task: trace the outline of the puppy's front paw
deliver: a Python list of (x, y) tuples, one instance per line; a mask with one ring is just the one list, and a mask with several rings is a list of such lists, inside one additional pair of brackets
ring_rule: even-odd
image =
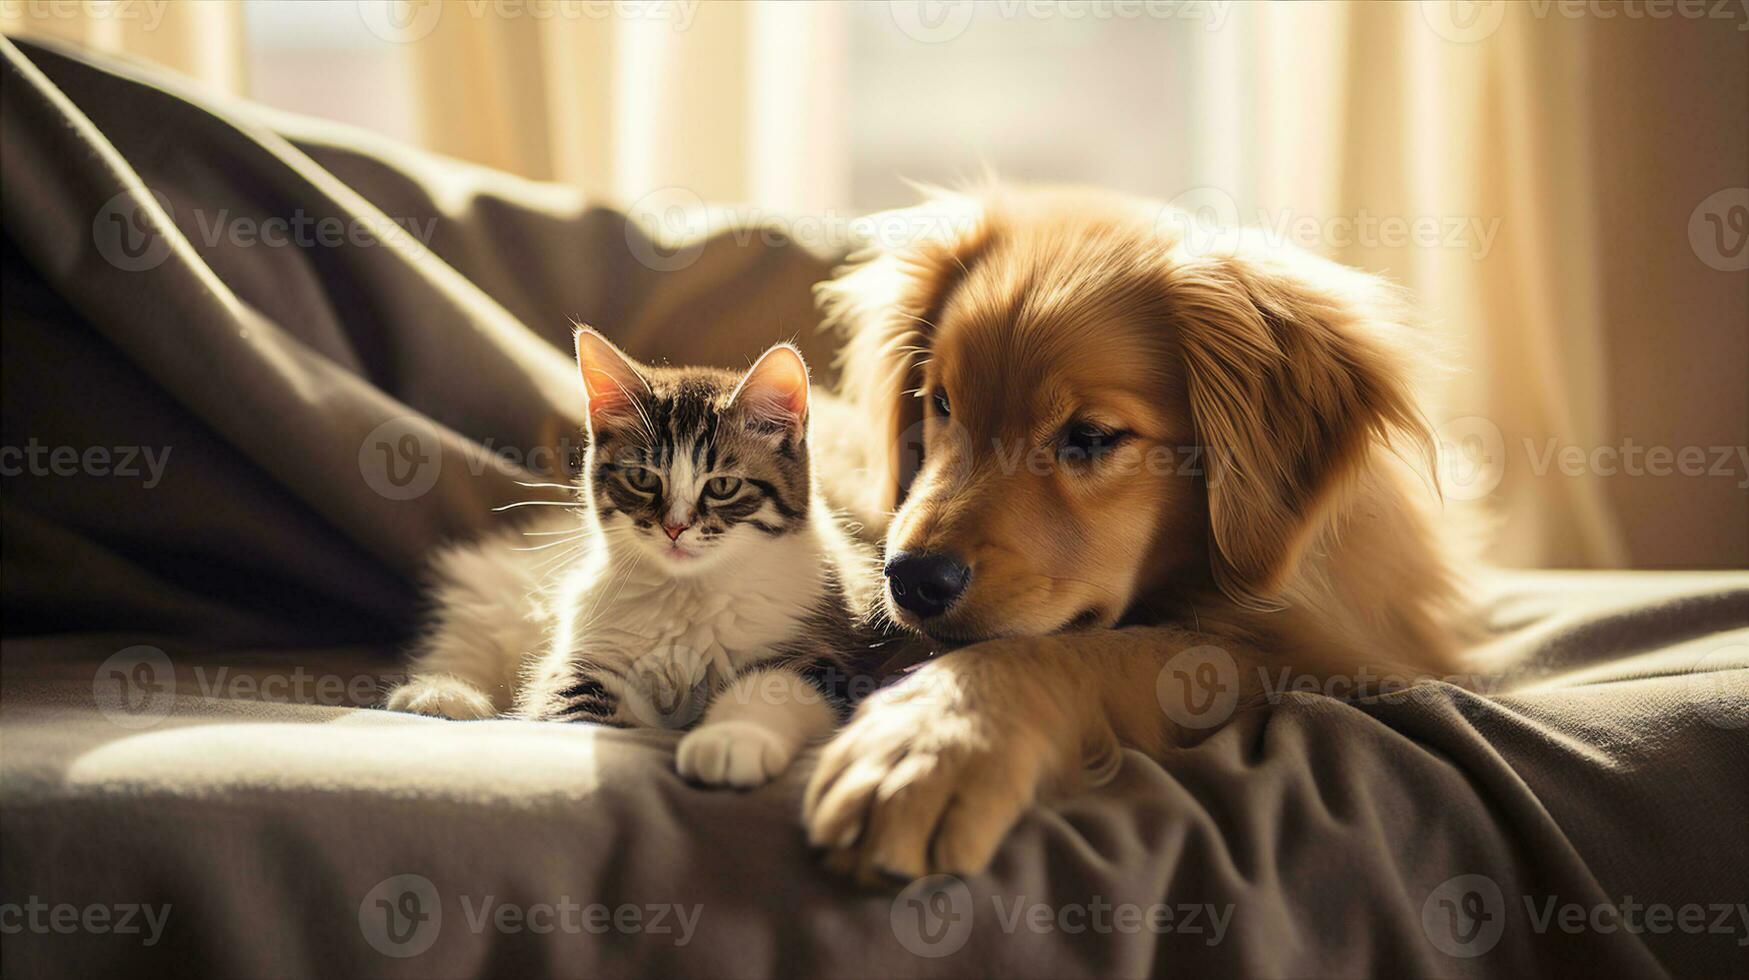
[(1003, 838), (1035, 796), (1041, 779), (1040, 751), (1021, 731), (1006, 731), (978, 713), (927, 695), (913, 696), (901, 685), (874, 698), (825, 749), (805, 794), (804, 821), (811, 845), (826, 849), (828, 865), (869, 885), (885, 877), (914, 878), (933, 873), (975, 874), (985, 869)]
[(497, 714), (490, 698), (477, 687), (455, 677), (439, 675), (415, 677), (391, 691), (385, 704), (388, 710), (407, 712), (459, 720), (474, 720), (490, 718)]
[(748, 788), (762, 785), (779, 775), (789, 764), (798, 749), (794, 742), (754, 722), (734, 720), (706, 724), (687, 734), (680, 742), (676, 757), (676, 768), (683, 777), (706, 785)]

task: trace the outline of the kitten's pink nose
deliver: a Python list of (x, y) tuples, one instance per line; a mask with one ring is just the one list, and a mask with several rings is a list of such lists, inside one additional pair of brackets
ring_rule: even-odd
[(663, 530), (671, 541), (676, 541), (683, 532), (692, 526), (692, 523), (674, 524), (663, 523)]

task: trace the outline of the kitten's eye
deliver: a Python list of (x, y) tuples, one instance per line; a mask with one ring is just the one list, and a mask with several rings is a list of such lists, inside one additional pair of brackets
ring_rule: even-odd
[(1072, 422), (1059, 439), (1058, 450), (1059, 459), (1066, 462), (1095, 461), (1109, 452), (1125, 438), (1129, 433), (1114, 430), (1089, 422)]
[(741, 489), (743, 482), (739, 477), (715, 477), (708, 481), (705, 487), (704, 496), (708, 499), (720, 501), (727, 500), (735, 496)]
[(646, 493), (653, 493), (661, 484), (660, 478), (651, 470), (641, 467), (629, 467), (621, 470), (622, 476), (626, 483), (634, 489)]
[(934, 406), (937, 413), (943, 418), (947, 418), (951, 416), (951, 410), (949, 400), (944, 390), (937, 389), (932, 396)]

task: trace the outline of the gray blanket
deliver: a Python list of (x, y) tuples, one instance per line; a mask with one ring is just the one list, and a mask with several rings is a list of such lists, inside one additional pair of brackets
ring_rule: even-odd
[(0, 41), (0, 203), (3, 207), (5, 633), (0, 692), (0, 970), (9, 978), (139, 972), (221, 976), (1017, 975), (1749, 975), (1749, 575), (1519, 574), (1496, 578), (1487, 674), (1366, 700), (1288, 689), (1198, 746), (1156, 761), (1131, 753), (1102, 788), (1031, 810), (985, 875), (866, 894), (822, 873), (804, 847), (796, 819), (808, 758), (780, 782), (750, 793), (703, 792), (674, 775), (672, 734), (500, 721), (460, 724), (370, 710), (417, 615), (417, 568), (433, 545), (492, 525), (492, 507), (530, 494), (516, 482), (563, 475), (577, 395), (565, 347), (571, 317), (598, 325), (639, 356), (738, 365), (778, 336), (800, 336), (816, 367), (828, 364), (805, 288), (834, 262), (771, 236), (724, 236), (676, 250), (564, 189), (531, 184), (243, 104), (219, 103), (149, 73)]

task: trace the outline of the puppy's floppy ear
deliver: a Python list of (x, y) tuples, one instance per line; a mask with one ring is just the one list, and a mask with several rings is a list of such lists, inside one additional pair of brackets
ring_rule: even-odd
[(1192, 416), (1205, 452), (1213, 571), (1218, 586), (1233, 600), (1249, 608), (1272, 609), (1310, 539), (1338, 506), (1348, 483), (1380, 448), (1414, 450), (1432, 467), (1435, 442), (1413, 395), (1414, 363), (1403, 340), (1405, 312), (1392, 289), (1380, 280), (1298, 251), (1288, 253), (1248, 240), (1228, 254), (1177, 257), (1167, 280), (1167, 300), (1180, 346)]
[(634, 400), (650, 393), (648, 383), (632, 360), (593, 328), (577, 325), (574, 340), (583, 385), (587, 420), (592, 431), (600, 425), (638, 418)]
[(929, 200), (918, 206), (870, 216), (868, 226), (877, 230), (876, 240), (859, 251), (831, 279), (814, 287), (825, 324), (846, 334), (839, 360), (842, 392), (855, 406), (861, 419), (880, 420), (863, 436), (869, 443), (863, 456), (875, 482), (869, 507), (886, 512), (897, 507), (921, 462), (922, 402), (915, 396), (922, 379), (920, 367), (931, 342), (935, 323), (949, 294), (968, 272), (991, 233), (987, 202), (968, 196), (936, 191)]
[(760, 420), (789, 430), (796, 435), (805, 437), (808, 417), (809, 397), (809, 379), (807, 367), (799, 351), (791, 344), (777, 344), (766, 351), (741, 380), (729, 402)]

